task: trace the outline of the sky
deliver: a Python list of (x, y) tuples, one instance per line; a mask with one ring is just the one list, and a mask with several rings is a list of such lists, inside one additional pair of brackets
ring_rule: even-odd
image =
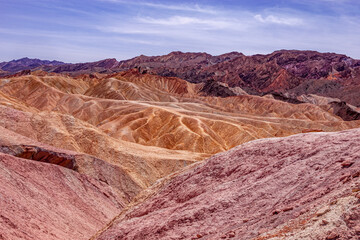
[(211, 0), (188, 1), (140, 0), (127, 1), (123, 0), (0, 0), (0, 62), (26, 57), (69, 62), (87, 62), (110, 58), (121, 60), (128, 59), (142, 54), (147, 56), (164, 55), (172, 51), (195, 52), (205, 52), (215, 55), (236, 51), (249, 55), (270, 53), (276, 50), (285, 49), (314, 50), (322, 52), (337, 52), (360, 60), (360, 0), (252, 0), (248, 1), (223, 0), (219, 1)]

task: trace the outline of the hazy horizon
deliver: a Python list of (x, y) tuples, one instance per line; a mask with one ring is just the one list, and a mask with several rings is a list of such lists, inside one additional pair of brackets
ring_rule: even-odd
[(129, 59), (142, 54), (149, 56), (164, 55), (173, 51), (192, 52), (204, 52), (214, 55), (218, 55), (234, 51), (240, 52), (246, 55), (267, 54), (280, 49), (310, 50), (322, 52), (334, 52), (360, 60), (360, 47), (358, 43), (360, 36), (360, 2), (351, 0), (322, 0), (312, 1), (308, 0), (268, 1), (263, 0), (249, 1), (236, 1), (230, 0), (220, 1), (173, 1), (153, 0), (135, 1), (113, 0), (76, 0), (72, 1), (48, 0), (37, 0), (33, 1), (17, 0), (8, 1), (0, 0), (0, 21), (7, 24), (0, 27), (0, 62), (26, 57), (67, 62), (71, 63), (96, 61), (108, 58), (115, 58), (119, 60)]

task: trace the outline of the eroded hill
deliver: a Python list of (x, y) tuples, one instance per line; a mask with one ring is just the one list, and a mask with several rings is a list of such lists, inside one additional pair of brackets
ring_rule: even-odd
[(262, 139), (241, 145), (229, 151), (215, 155), (201, 164), (166, 181), (161, 188), (155, 188), (141, 201), (120, 214), (111, 224), (96, 235), (98, 240), (119, 239), (263, 239), (357, 239), (360, 233), (360, 159), (359, 152), (360, 148), (359, 129), (333, 133), (311, 133), (282, 138)]

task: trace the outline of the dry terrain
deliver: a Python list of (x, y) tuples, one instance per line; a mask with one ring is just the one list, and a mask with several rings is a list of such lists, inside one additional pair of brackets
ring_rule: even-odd
[[(319, 55), (313, 52), (285, 52), (247, 57), (237, 52), (216, 56), (175, 52), (165, 56), (151, 57), (144, 56), (121, 62), (111, 59), (90, 63), (78, 64), (22, 59), (0, 64), (0, 134), (0, 179), (3, 184), (0, 190), (0, 239), (8, 240), (25, 239), (127, 239), (189, 239), (194, 238), (213, 239), (237, 237), (235, 239), (306, 238), (310, 232), (318, 231), (318, 237), (326, 237), (333, 230), (345, 239), (351, 239), (358, 230), (358, 203), (355, 195), (359, 171), (357, 141), (360, 124), (357, 100), (344, 102), (343, 95), (331, 96), (322, 92), (302, 91), (302, 86), (318, 79), (320, 84), (325, 81), (312, 65), (324, 70), (329, 63), (337, 72), (350, 71), (333, 80), (356, 95), (358, 62), (341, 55)], [(236, 82), (237, 71), (247, 72), (251, 68), (257, 73), (251, 78), (265, 81), (246, 84), (244, 78)], [(322, 205), (331, 209), (315, 219), (314, 214)], [(301, 66), (309, 70), (309, 76), (303, 76), (301, 71), (293, 72)], [(216, 67), (219, 71), (213, 79), (206, 78)], [(341, 225), (329, 220), (334, 215)], [(186, 77), (197, 76), (197, 80), (191, 81)], [(163, 69), (173, 70), (178, 72), (166, 73)]]

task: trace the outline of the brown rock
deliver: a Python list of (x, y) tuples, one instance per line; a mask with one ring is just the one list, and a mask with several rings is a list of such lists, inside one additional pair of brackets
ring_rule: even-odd
[(360, 200), (360, 193), (358, 193), (354, 196)]
[(356, 234), (358, 234), (360, 237), (360, 225), (358, 225), (353, 228)]
[(231, 232), (226, 235), (230, 238), (234, 238), (236, 236), (235, 232)]
[(277, 215), (277, 214), (281, 213), (281, 210), (279, 209), (277, 209), (272, 212), (273, 215)]
[(360, 175), (360, 171), (355, 171), (352, 173), (352, 177), (355, 178), (359, 177)]
[(351, 174), (345, 174), (343, 175), (338, 179), (342, 182), (345, 183), (351, 180)]
[(353, 165), (355, 161), (351, 160), (345, 160), (345, 161), (341, 163), (342, 168), (347, 168)]
[(327, 206), (326, 206), (322, 208), (316, 212), (316, 216), (319, 217), (325, 214), (330, 211), (330, 208)]
[(287, 207), (281, 210), (283, 211), (284, 212), (285, 212), (293, 210), (293, 207)]
[(327, 220), (323, 219), (321, 222), (321, 225), (327, 225), (329, 222)]
[(328, 240), (334, 240), (339, 238), (339, 234), (335, 232), (332, 232), (328, 233), (328, 234), (325, 239)]

